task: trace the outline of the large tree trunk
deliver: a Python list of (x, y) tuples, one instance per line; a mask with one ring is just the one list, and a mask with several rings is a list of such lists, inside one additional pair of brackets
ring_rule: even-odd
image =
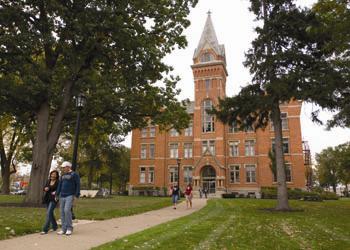
[(286, 180), (285, 165), (284, 161), (283, 148), (283, 143), (282, 126), (281, 122), (280, 113), (279, 102), (275, 103), (275, 104), (271, 114), (274, 127), (275, 143), (276, 171), (277, 169), (277, 203), (276, 210), (290, 210), (288, 200), (288, 196)]
[(336, 184), (334, 182), (332, 185), (333, 192), (336, 193)]
[(42, 200), (43, 191), (43, 187), (48, 177), (49, 172), (51, 163), (50, 160), (50, 152), (48, 140), (49, 112), (49, 107), (48, 103), (43, 103), (37, 115), (37, 126), (36, 137), (33, 149), (33, 161), (30, 179), (28, 192), (25, 199), (25, 202), (31, 204), (40, 204)]
[(2, 180), (1, 193), (4, 194), (9, 194), (10, 192), (10, 173), (9, 169), (7, 172), (6, 170), (2, 172)]

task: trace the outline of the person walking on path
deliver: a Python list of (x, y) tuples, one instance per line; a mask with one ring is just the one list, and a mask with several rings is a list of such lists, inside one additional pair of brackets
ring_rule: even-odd
[(61, 176), (59, 184), (57, 190), (56, 195), (59, 199), (60, 203), (60, 209), (61, 215), (62, 229), (57, 234), (61, 235), (65, 234), (66, 235), (71, 235), (73, 231), (72, 220), (72, 208), (73, 202), (75, 198), (79, 198), (80, 194), (80, 178), (78, 174), (72, 170), (72, 164), (66, 161), (62, 163), (63, 170), (64, 174)]
[(178, 185), (174, 185), (176, 186), (172, 186), (171, 191), (172, 200), (173, 204), (173, 208), (176, 209), (176, 205), (179, 198), (180, 193)]
[(203, 189), (204, 196), (207, 200), (207, 197), (208, 189), (206, 188)]
[(191, 209), (192, 207), (192, 196), (193, 198), (192, 191), (192, 187), (190, 183), (187, 186), (185, 191), (186, 203), (187, 208), (189, 208), (189, 205)]
[(45, 204), (47, 208), (45, 224), (44, 225), (41, 234), (43, 235), (48, 233), (51, 224), (53, 231), (56, 231), (58, 227), (54, 214), (54, 209), (56, 208), (57, 202), (56, 197), (55, 199), (56, 193), (56, 192), (59, 182), (59, 174), (57, 170), (54, 170), (50, 172), (49, 178), (45, 185), (44, 190), (45, 193), (43, 199), (43, 204)]

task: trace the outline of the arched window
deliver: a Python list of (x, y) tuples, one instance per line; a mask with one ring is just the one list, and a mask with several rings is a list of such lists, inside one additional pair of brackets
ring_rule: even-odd
[(202, 62), (208, 62), (213, 60), (213, 55), (207, 52), (203, 54), (202, 53), (200, 60)]
[(202, 104), (202, 132), (206, 133), (207, 132), (214, 132), (214, 115), (209, 114), (207, 111), (212, 109), (212, 101), (208, 99), (206, 100), (204, 100)]

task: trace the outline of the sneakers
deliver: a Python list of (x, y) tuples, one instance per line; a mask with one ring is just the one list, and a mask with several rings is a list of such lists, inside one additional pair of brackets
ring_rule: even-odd
[(59, 235), (63, 235), (67, 233), (65, 232), (61, 230), (56, 233)]
[(40, 235), (44, 235), (48, 233), (44, 231), (43, 230), (40, 234)]
[(65, 234), (66, 235), (68, 236), (72, 234), (72, 231), (71, 230), (67, 230)]

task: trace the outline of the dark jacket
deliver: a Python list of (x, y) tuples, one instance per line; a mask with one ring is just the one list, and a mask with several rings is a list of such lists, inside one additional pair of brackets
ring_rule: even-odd
[(55, 194), (52, 194), (52, 192), (56, 192), (57, 190), (58, 184), (59, 186), (59, 182), (57, 179), (56, 182), (55, 181), (54, 185), (50, 185), (50, 180), (48, 180), (45, 185), (44, 188), (45, 189), (47, 187), (50, 189), (47, 191), (44, 190), (45, 192), (43, 200), (43, 203), (48, 204), (50, 202), (56, 202), (55, 198)]
[(78, 174), (76, 172), (72, 171), (73, 172), (66, 173), (61, 176), (59, 184), (57, 189), (56, 196), (61, 197), (65, 197), (73, 195), (76, 197), (79, 197), (80, 195), (80, 178)]

